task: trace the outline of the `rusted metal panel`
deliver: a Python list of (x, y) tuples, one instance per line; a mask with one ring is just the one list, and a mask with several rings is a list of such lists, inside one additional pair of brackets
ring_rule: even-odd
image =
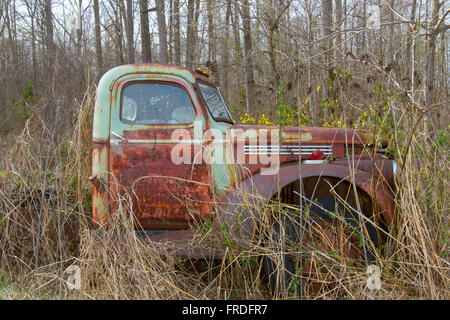
[[(102, 78), (98, 86), (94, 118), (93, 141), (93, 219), (99, 222), (105, 221), (108, 215), (115, 210), (115, 203), (108, 194), (131, 195), (133, 211), (141, 227), (145, 229), (188, 229), (192, 220), (209, 219), (217, 201), (224, 212), (228, 201), (240, 200), (228, 190), (238, 190), (242, 187), (249, 188), (253, 183), (253, 192), (269, 198), (275, 193), (278, 186), (282, 187), (299, 178), (298, 160), (310, 159), (313, 150), (320, 149), (331, 163), (320, 165), (301, 164), (302, 178), (313, 176), (331, 176), (349, 181), (353, 170), (356, 185), (373, 197), (384, 211), (386, 221), (392, 221), (393, 209), (392, 192), (388, 186), (393, 184), (392, 161), (380, 156), (357, 155), (350, 158), (344, 158), (351, 148), (356, 154), (361, 152), (365, 143), (369, 142), (371, 137), (366, 132), (354, 129), (312, 128), (302, 127), (300, 136), (298, 127), (236, 126), (217, 122), (211, 117), (197, 84), (197, 80), (213, 84), (211, 80), (203, 75), (176, 66), (152, 64), (138, 64), (117, 67), (107, 72)], [(121, 122), (119, 115), (121, 90), (132, 81), (152, 81), (169, 82), (183, 87), (188, 93), (195, 109), (195, 122), (200, 123), (202, 134), (211, 128), (223, 134), (225, 143), (217, 148), (223, 148), (223, 163), (211, 163), (174, 164), (171, 157), (173, 148), (181, 141), (173, 138), (173, 133), (178, 129), (183, 129), (194, 137), (194, 125), (161, 124), (155, 125), (131, 125)], [(261, 163), (258, 155), (272, 155), (277, 149), (280, 154), (279, 161), (280, 169), (277, 175), (260, 175), (261, 169), (271, 165)], [(209, 137), (191, 140), (191, 160), (197, 156), (196, 151), (205, 149), (214, 143)], [(167, 237), (187, 242), (192, 233), (182, 231), (169, 233)], [(282, 137), (272, 141), (270, 135), (263, 141), (259, 132), (274, 130), (280, 132)], [(243, 162), (236, 159), (241, 152)]]
[(108, 191), (109, 179), (107, 172), (108, 172), (109, 154), (109, 144), (103, 143), (93, 143), (92, 160), (92, 174), (90, 178), (93, 184), (92, 189), (93, 213), (93, 221), (100, 223), (106, 223), (109, 213), (109, 204), (110, 200)]
[[(211, 190), (211, 174), (208, 166), (204, 163), (184, 164), (175, 164), (171, 157), (173, 148), (181, 141), (172, 139), (174, 132), (183, 127), (193, 136), (194, 125), (162, 124), (150, 125), (129, 125), (120, 121), (120, 91), (129, 83), (146, 80), (178, 85), (185, 89), (191, 99), (196, 112), (196, 122), (202, 123), (202, 111), (192, 87), (184, 78), (194, 81), (184, 70), (155, 66), (151, 74), (131, 73), (117, 81), (112, 90), (115, 94), (115, 99), (111, 109), (111, 129), (123, 139), (111, 139), (110, 160), (110, 170), (117, 183), (110, 186), (119, 194), (127, 193), (132, 196), (133, 211), (141, 226), (154, 229), (167, 228), (172, 228), (176, 229), (186, 227), (188, 221), (209, 217), (212, 211)], [(192, 140), (190, 144), (191, 158), (195, 157), (194, 151), (201, 148), (201, 141)], [(142, 70), (137, 65), (136, 70)]]
[[(246, 177), (250, 174), (254, 174), (258, 172), (263, 168), (267, 168), (271, 164), (263, 164), (261, 160), (260, 156), (265, 155), (272, 155), (279, 154), (279, 165), (291, 162), (295, 162), (300, 160), (300, 153), (302, 160), (306, 160), (311, 159), (312, 150), (321, 150), (325, 158), (330, 157), (333, 159), (344, 157), (347, 145), (355, 145), (362, 146), (365, 142), (363, 138), (363, 134), (359, 131), (354, 129), (326, 128), (311, 128), (309, 127), (301, 128), (301, 140), (298, 127), (284, 127), (282, 131), (280, 140), (277, 136), (274, 142), (267, 133), (263, 133), (263, 140), (258, 133), (273, 130), (277, 131), (280, 127), (258, 126), (233, 126), (228, 130), (234, 130), (233, 138), (234, 146), (234, 154), (236, 161), (240, 166), (242, 174)], [(363, 149), (359, 146), (358, 150)]]
[(212, 209), (210, 189), (210, 177), (206, 164), (176, 165), (171, 160), (171, 152), (174, 144), (158, 144), (150, 145), (146, 143), (131, 144), (123, 143), (118, 146), (111, 146), (111, 173), (118, 179), (119, 189), (124, 188), (133, 198), (133, 209), (137, 218), (156, 218), (168, 220), (191, 220), (195, 218), (204, 218), (209, 216)]
[[(390, 226), (392, 222), (395, 208), (394, 200), (394, 195), (391, 188), (385, 183), (372, 176), (369, 172), (357, 169), (352, 169), (341, 164), (329, 164), (317, 165), (301, 164), (301, 174), (297, 163), (287, 164), (281, 167), (278, 174), (273, 176), (257, 174), (253, 175), (240, 183), (235, 190), (231, 190), (227, 196), (225, 201), (220, 205), (220, 222), (227, 221), (231, 224), (235, 223), (233, 217), (234, 214), (249, 198), (256, 197), (255, 203), (259, 203), (265, 199), (269, 199), (273, 196), (282, 188), (302, 178), (315, 177), (335, 177), (353, 183), (375, 200), (377, 204), (382, 211), (382, 216), (386, 225)], [(252, 234), (255, 228), (254, 219), (250, 216), (252, 212), (244, 210), (240, 226), (245, 228), (247, 234)]]
[[(321, 144), (327, 144), (331, 143), (336, 144), (362, 144), (366, 141), (364, 137), (365, 135), (361, 130), (353, 129), (332, 128), (312, 127), (301, 127), (301, 140), (302, 144), (308, 144), (312, 143), (320, 145)], [(250, 130), (254, 130), (258, 131), (262, 130), (281, 129), (281, 140), (282, 144), (291, 145), (299, 145), (299, 127), (287, 126), (282, 128), (275, 126), (257, 126), (237, 125), (232, 128), (237, 131), (241, 130), (242, 133), (236, 135), (236, 140), (244, 139), (248, 139), (248, 135), (246, 135), (246, 131)], [(267, 142), (271, 142), (269, 138)]]
[(367, 154), (359, 154), (355, 156), (343, 158), (333, 161), (333, 164), (339, 165), (364, 171), (372, 175), (372, 179), (376, 180), (376, 181), (380, 180), (394, 188), (394, 179), (393, 160), (390, 159), (383, 155), (377, 154), (374, 156)]

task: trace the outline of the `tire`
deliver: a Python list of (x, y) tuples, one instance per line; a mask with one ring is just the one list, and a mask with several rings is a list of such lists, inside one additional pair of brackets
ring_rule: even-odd
[[(379, 248), (379, 237), (373, 224), (366, 222), (359, 223), (359, 215), (351, 209), (345, 207), (341, 204), (336, 205), (334, 197), (319, 197), (312, 201), (304, 201), (302, 205), (302, 216), (298, 210), (290, 210), (273, 224), (273, 231), (269, 241), (269, 246), (274, 243), (280, 246), (274, 252), (288, 248), (299, 247), (303, 255), (299, 257), (296, 249), (292, 255), (288, 252), (281, 252), (278, 256), (277, 262), (269, 256), (264, 256), (263, 265), (271, 293), (274, 298), (283, 298), (291, 296), (304, 297), (305, 293), (314, 294), (314, 284), (305, 289), (299, 279), (299, 274), (304, 278), (315, 272), (317, 276), (320, 271), (311, 269), (304, 261), (305, 254), (308, 249), (305, 242), (310, 235), (310, 231), (306, 236), (302, 236), (299, 231), (308, 229), (321, 229), (322, 241), (330, 242), (329, 234), (337, 230), (342, 232), (342, 236), (330, 235), (332, 239), (340, 238), (345, 242), (338, 248), (344, 248), (337, 253), (352, 259), (361, 266), (376, 262), (375, 248)], [(337, 224), (346, 228), (341, 230), (334, 228)], [(356, 235), (359, 240), (359, 250), (355, 243)], [(299, 261), (302, 261), (301, 268), (297, 266)]]

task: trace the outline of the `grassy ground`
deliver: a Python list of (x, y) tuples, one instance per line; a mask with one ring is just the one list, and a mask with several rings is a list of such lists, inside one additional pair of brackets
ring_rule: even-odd
[[(221, 261), (192, 261), (176, 259), (168, 248), (142, 242), (133, 231), (127, 197), (119, 198), (120, 208), (114, 228), (101, 232), (92, 228), (88, 217), (90, 213), (90, 140), (94, 94), (89, 92), (80, 106), (74, 129), (62, 136), (49, 128), (34, 114), (27, 121), (24, 129), (20, 134), (1, 137), (0, 198), (0, 299), (266, 299), (271, 297), (263, 270), (264, 257), (271, 257), (273, 261), (280, 261), (280, 250), (300, 250), (297, 245), (287, 248), (276, 243), (268, 246), (257, 238), (246, 244), (233, 239), (221, 244), (226, 253)], [(307, 246), (309, 261), (318, 269), (327, 271), (325, 276), (312, 280), (303, 274), (294, 278), (304, 284), (319, 283), (319, 289), (307, 292), (305, 297), (315, 299), (450, 299), (448, 243), (449, 230), (448, 169), (449, 127), (431, 138), (424, 132), (422, 114), (411, 110), (397, 118), (368, 119), (372, 109), (362, 110), (361, 118), (368, 122), (373, 121), (374, 134), (383, 133), (391, 137), (390, 151), (397, 157), (399, 165), (398, 188), (396, 192), (396, 222), (386, 235), (386, 242), (378, 254), (378, 263), (381, 268), (381, 290), (369, 290), (366, 285), (369, 276), (365, 267), (330, 250), (314, 244)], [(81, 271), (81, 289), (68, 290), (67, 281), (71, 275), (65, 270), (73, 264)], [(200, 227), (196, 242), (208, 244), (208, 232)], [(278, 214), (281, 209), (275, 204), (269, 204), (264, 211)], [(281, 298), (295, 298), (295, 292), (287, 287)], [(262, 227), (268, 233), (273, 232), (273, 226), (265, 221), (261, 221)]]

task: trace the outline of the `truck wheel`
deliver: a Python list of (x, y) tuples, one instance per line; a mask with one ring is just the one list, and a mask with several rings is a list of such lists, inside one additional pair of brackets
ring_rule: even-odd
[(336, 284), (333, 277), (328, 268), (315, 263), (312, 257), (312, 252), (319, 250), (344, 261), (350, 265), (363, 267), (376, 262), (375, 248), (379, 248), (379, 237), (373, 224), (366, 221), (359, 224), (360, 218), (355, 211), (335, 202), (334, 197), (319, 197), (311, 201), (305, 201), (302, 206), (302, 216), (297, 209), (289, 211), (274, 223), (272, 235), (268, 237), (269, 247), (274, 248), (273, 255), (264, 256), (264, 270), (268, 280), (269, 289), (274, 297), (287, 297), (292, 296), (303, 297), (311, 294), (316, 295), (325, 290), (331, 290)]

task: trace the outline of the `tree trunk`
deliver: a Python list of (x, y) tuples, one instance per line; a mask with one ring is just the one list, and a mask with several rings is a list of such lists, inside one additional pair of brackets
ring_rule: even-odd
[[(406, 78), (410, 80), (410, 86), (411, 94), (414, 98), (415, 86), (416, 86), (414, 72), (415, 74), (415, 31), (416, 29), (414, 24), (411, 24), (408, 33), (406, 47), (406, 56), (405, 54), (406, 60)], [(417, 0), (412, 0), (411, 6), (410, 19), (411, 22), (414, 23), (416, 19), (416, 12)]]
[[(438, 0), (432, 0), (431, 9), (431, 14), (430, 21), (428, 25), (427, 38), (426, 57), (425, 80), (424, 78), (425, 88), (424, 96), (425, 102), (425, 106), (429, 108), (435, 103), (434, 97), (435, 87), (435, 61), (436, 39), (437, 34), (435, 28), (438, 22), (438, 17), (440, 6)], [(434, 129), (434, 133), (438, 128), (438, 122), (439, 114), (434, 110), (429, 110), (427, 116), (428, 120), (428, 124), (430, 128)]]
[(223, 70), (222, 72), (223, 74), (222, 87), (225, 101), (228, 103), (230, 102), (230, 96), (229, 81), (228, 76), (229, 78), (229, 71), (228, 73), (229, 67), (229, 27), (231, 11), (231, 0), (227, 0), (227, 6), (225, 20), (225, 38), (223, 42), (222, 66)]
[(46, 50), (45, 58), (47, 63), (46, 64), (46, 69), (54, 66), (54, 49), (53, 31), (52, 10), (51, 5), (52, 7), (52, 0), (45, 0), (44, 5), (44, 21), (45, 33), (45, 37), (44, 41)]
[(173, 53), (173, 38), (174, 34), (173, 29), (174, 22), (173, 5), (173, 0), (169, 0), (169, 18), (168, 25), (169, 33), (168, 38), (169, 36), (168, 47), (168, 61), (169, 63), (173, 63), (174, 56)]
[(32, 51), (32, 66), (33, 80), (36, 80), (37, 74), (37, 64), (36, 45), (35, 27), (35, 23), (34, 14), (32, 18), (31, 16), (31, 31)]
[(239, 9), (237, 1), (235, 1), (234, 6), (234, 14), (231, 15), (233, 30), (234, 39), (235, 53), (235, 60), (239, 60), (241, 57), (241, 47), (240, 32), (239, 27), (240, 29), (239, 13)]
[[(36, 41), (36, 32), (35, 28), (36, 22), (37, 5), (37, 1), (25, 1), (26, 9), (27, 7), (27, 12), (30, 18), (31, 35), (31, 39), (32, 61), (32, 80), (36, 80), (37, 76), (37, 62)], [(0, 4), (0, 11), (2, 13), (2, 8)], [(1, 36), (1, 31), (0, 33), (0, 38)], [(0, 18), (1, 17), (1, 13), (0, 14)]]
[(254, 77), (253, 70), (252, 47), (251, 34), (250, 21), (249, 0), (242, 0), (242, 19), (243, 23), (244, 43), (245, 67), (246, 91), (246, 95), (247, 113), (252, 114), (254, 111)]
[[(343, 0), (343, 10), (342, 8), (343, 14), (343, 30), (347, 30), (347, 1), (345, 0)], [(347, 32), (344, 32), (343, 37), (343, 47), (342, 45), (343, 52), (343, 57), (344, 59), (346, 55), (348, 50), (347, 48), (348, 44), (347, 37)]]
[(159, 51), (159, 57), (160, 63), (167, 64), (168, 62), (167, 38), (167, 33), (165, 17), (165, 11), (164, 0), (156, 0), (157, 16), (158, 27), (159, 43), (160, 50)]
[(81, 68), (82, 46), (82, 37), (83, 33), (82, 24), (82, 0), (79, 0), (78, 7), (78, 20), (77, 39), (76, 47), (77, 49), (77, 57), (80, 61), (80, 66)]
[(102, 51), (101, 38), (100, 25), (99, 4), (98, 0), (94, 0), (93, 3), (94, 14), (95, 26), (95, 47), (97, 63), (98, 74), (102, 74), (103, 72), (103, 60)]
[(140, 0), (140, 13), (141, 27), (140, 29), (141, 33), (142, 51), (141, 56), (142, 54), (142, 62), (146, 62), (151, 63), (152, 61), (151, 47), (149, 27), (148, 8), (148, 0)]
[[(389, 52), (386, 56), (387, 60), (388, 63), (392, 63), (394, 60), (394, 51), (395, 53), (394, 46), (394, 24), (389, 25), (388, 40), (388, 44)], [(389, 23), (393, 23), (394, 21), (394, 0), (389, 0), (389, 5), (391, 9), (389, 9), (389, 13), (388, 17)]]
[(200, 0), (196, 0), (195, 6), (194, 21), (194, 37), (193, 56), (193, 64), (194, 68), (197, 63), (197, 59), (196, 61), (197, 55), (198, 33), (199, 20), (200, 10)]
[(322, 0), (322, 17), (324, 36), (324, 51), (325, 49), (324, 58), (325, 65), (328, 69), (331, 63), (332, 51), (332, 41), (331, 37), (332, 31), (332, 0)]
[(207, 10), (208, 30), (208, 61), (207, 65), (210, 69), (210, 72), (216, 79), (218, 74), (216, 56), (216, 47), (214, 31), (214, 14), (212, 11), (212, 6), (214, 5), (213, 0), (207, 0), (206, 3)]
[[(307, 71), (308, 73), (308, 81), (307, 92), (309, 99), (308, 101), (311, 117), (313, 124), (317, 124), (318, 114), (318, 109), (314, 101), (316, 101), (315, 96), (318, 94), (317, 90), (313, 90), (314, 76), (313, 67), (311, 59), (308, 59)], [(307, 12), (308, 21), (307, 34), (308, 46), (307, 50), (308, 56), (312, 56), (314, 48), (313, 49), (314, 38), (313, 29), (314, 19), (315, 21), (312, 5), (312, 3), (308, 1), (306, 10)], [(312, 108), (317, 108), (316, 110)]]
[(191, 69), (192, 69), (193, 65), (194, 54), (195, 42), (195, 37), (194, 33), (195, 31), (194, 20), (194, 16), (195, 4), (194, 0), (188, 0), (188, 5), (187, 3), (188, 8), (187, 17), (187, 28), (186, 51), (186, 68)]
[(14, 40), (14, 29), (12, 25), (14, 21), (14, 16), (11, 20), (10, 16), (10, 12), (9, 3), (6, 4), (5, 13), (5, 22), (8, 33), (8, 38), (10, 54), (14, 68), (15, 68), (17, 64), (16, 43)]
[(280, 36), (278, 31), (279, 27), (279, 23), (280, 19), (278, 7), (278, 1), (273, 1), (275, 2), (271, 2), (269, 6), (266, 6), (266, 14), (269, 18), (268, 17), (269, 33), (269, 47), (268, 52), (270, 64), (272, 68), (274, 79), (273, 85), (276, 91), (279, 86), (281, 81), (281, 77), (278, 68), (277, 63), (278, 59), (277, 58), (278, 40)]
[(358, 55), (362, 52), (366, 52), (366, 37), (367, 17), (367, 0), (363, 0), (362, 3), (362, 13), (359, 20), (356, 21), (360, 21), (359, 26), (363, 28), (358, 38), (360, 39), (359, 46), (357, 41), (356, 45), (357, 43), (356, 50)]
[(334, 25), (334, 29), (336, 33), (336, 36), (334, 37), (335, 41), (334, 48), (335, 46), (335, 60), (339, 62), (343, 55), (344, 50), (343, 47), (341, 30), (342, 22), (342, 0), (335, 0), (335, 14)]
[(179, 10), (180, 12), (179, 0), (174, 0), (173, 8), (174, 12), (174, 44), (175, 58), (174, 60), (176, 65), (181, 65), (181, 47), (180, 26), (180, 21)]
[(117, 5), (118, 9), (115, 8), (117, 7), (113, 7), (114, 12), (115, 16), (115, 28), (116, 34), (115, 38), (116, 42), (116, 46), (117, 64), (122, 65), (126, 62), (124, 61), (123, 48), (123, 34), (122, 17), (124, 14), (123, 2), (119, 0), (116, 0)]
[(83, 48), (83, 34), (82, 13), (82, 0), (79, 0), (78, 13), (78, 21), (77, 38), (77, 42), (76, 46), (77, 48), (78, 70), (79, 83), (83, 83), (85, 79), (85, 59), (86, 47), (84, 51)]
[(131, 0), (127, 0), (126, 3), (126, 23), (127, 49), (128, 63), (131, 64), (135, 63), (134, 46), (133, 40), (134, 36), (134, 29), (133, 8), (133, 1)]

